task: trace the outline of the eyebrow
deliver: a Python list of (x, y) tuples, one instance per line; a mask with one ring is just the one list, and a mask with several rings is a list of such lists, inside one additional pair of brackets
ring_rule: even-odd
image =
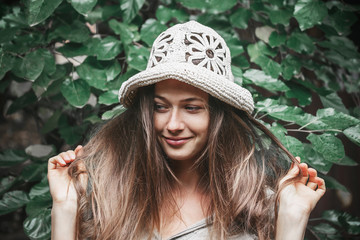
[[(187, 102), (196, 101), (200, 101), (205, 102), (204, 99), (201, 98), (191, 97), (189, 98), (188, 98), (180, 100), (180, 102)], [(155, 98), (158, 98), (164, 101), (168, 101), (166, 98), (158, 95), (155, 95)]]

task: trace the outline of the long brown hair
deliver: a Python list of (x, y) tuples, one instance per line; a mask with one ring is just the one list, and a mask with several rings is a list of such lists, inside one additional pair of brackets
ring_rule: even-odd
[[(78, 193), (77, 239), (130, 239), (151, 238), (154, 231), (160, 229), (161, 211), (164, 207), (171, 209), (177, 209), (173, 195), (177, 183), (170, 161), (164, 154), (157, 140), (153, 124), (154, 96), (154, 89), (152, 85), (140, 89), (132, 106), (127, 110), (101, 127), (84, 147), (84, 154), (70, 166), (69, 173), (72, 177)], [(212, 224), (211, 237), (218, 239), (225, 239), (229, 236), (244, 232), (256, 234), (260, 239), (268, 239), (274, 237), (274, 209), (278, 193), (278, 179), (285, 174), (290, 164), (294, 160), (292, 156), (266, 128), (249, 115), (210, 96), (209, 101), (210, 120), (208, 144), (194, 166), (201, 177), (199, 184), (207, 197), (209, 202), (206, 212), (209, 217), (208, 222)], [(86, 173), (88, 181), (87, 185), (82, 184), (81, 173)], [(80, 168), (83, 163), (86, 169)]]

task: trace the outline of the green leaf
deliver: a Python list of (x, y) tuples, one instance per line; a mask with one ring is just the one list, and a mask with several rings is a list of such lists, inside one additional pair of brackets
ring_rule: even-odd
[(118, 103), (118, 90), (111, 90), (113, 91), (108, 91), (104, 93), (99, 96), (99, 103), (101, 104), (110, 105), (116, 103)]
[(243, 49), (242, 43), (239, 39), (235, 37), (231, 37), (231, 38), (225, 40), (229, 48), (231, 53), (231, 57), (233, 58), (243, 53), (244, 51), (244, 47)]
[(97, 2), (97, 0), (66, 0), (71, 3), (75, 10), (81, 14), (85, 15), (90, 11), (91, 11), (96, 4)]
[(27, 203), (26, 208), (26, 212), (28, 216), (37, 214), (39, 212), (42, 210), (44, 210), (50, 208), (52, 205), (52, 199), (50, 193), (47, 194), (36, 196)]
[(123, 12), (123, 20), (126, 24), (127, 23), (131, 22), (133, 18), (137, 15), (140, 9), (141, 9), (145, 2), (145, 0), (120, 0), (120, 7)]
[(319, 119), (330, 127), (330, 128), (343, 130), (350, 127), (360, 123), (360, 120), (353, 117), (347, 114), (340, 112), (335, 111), (335, 109), (331, 108), (326, 108), (322, 109), (319, 109), (316, 114)]
[(32, 187), (29, 193), (30, 201), (27, 203), (26, 207), (26, 211), (27, 215), (31, 215), (36, 213), (43, 209), (46, 209), (52, 206), (52, 198), (50, 194), (50, 191), (48, 182), (47, 177), (44, 177), (41, 181), (41, 182), (37, 184)]
[(150, 54), (148, 49), (144, 47), (134, 46), (130, 46), (129, 49), (127, 56), (127, 62), (128, 62), (130, 67), (135, 69), (139, 71), (141, 71), (145, 69), (147, 65), (147, 58), (149, 55)]
[(10, 106), (7, 111), (7, 114), (11, 114), (28, 106), (36, 102), (37, 102), (37, 98), (33, 91), (31, 90), (29, 91), (19, 98), (16, 99)]
[(281, 137), (280, 140), (285, 147), (295, 156), (302, 156), (302, 153), (304, 149), (302, 142), (295, 138), (291, 136), (283, 136), (285, 137)]
[(15, 62), (15, 58), (8, 54), (3, 52), (1, 48), (0, 49), (0, 79), (2, 79), (5, 75), (6, 73), (12, 69)]
[(234, 6), (236, 5), (237, 1), (235, 0), (219, 1), (215, 0), (203, 1), (183, 0), (175, 0), (180, 3), (185, 7), (191, 9), (207, 10), (207, 12), (214, 13), (216, 14), (222, 12), (226, 11), (230, 9)]
[(340, 10), (336, 8), (335, 9), (335, 10), (332, 9), (329, 14), (324, 20), (323, 23), (334, 28), (337, 32), (339, 35), (346, 36), (351, 31), (351, 27), (357, 20), (357, 18), (355, 14), (347, 11)]
[(12, 187), (13, 187), (18, 180), (16, 177), (12, 176), (8, 176), (3, 178), (0, 180), (0, 196), (1, 196), (6, 192)]
[(32, 164), (27, 165), (23, 168), (21, 173), (20, 175), (20, 179), (24, 180), (25, 182), (29, 182), (40, 181), (45, 175), (46, 177), (47, 163), (30, 163)]
[(310, 104), (312, 100), (312, 93), (306, 88), (300, 85), (295, 84), (291, 82), (290, 82), (286, 84), (288, 86), (290, 90), (285, 93), (286, 97), (289, 98), (293, 98), (297, 100), (300, 106), (306, 106)]
[(101, 120), (97, 115), (93, 114), (94, 115), (91, 115), (85, 118), (84, 121), (85, 122), (90, 122), (88, 123), (95, 124), (101, 122)]
[[(338, 232), (338, 230), (329, 224), (327, 223), (321, 223), (315, 226), (311, 226), (312, 231), (318, 233), (320, 233), (326, 235), (339, 235)], [(320, 238), (323, 239), (325, 238)]]
[(84, 134), (87, 129), (88, 125), (87, 123), (83, 123), (82, 125), (78, 126), (69, 126), (67, 122), (61, 121), (64, 119), (60, 118), (59, 122), (63, 122), (59, 127), (59, 132), (62, 139), (64, 139), (67, 144), (72, 145), (76, 144), (82, 139)]
[(99, 6), (99, 3), (98, 6), (91, 11), (87, 14), (85, 16), (86, 21), (90, 22), (92, 24), (98, 23), (99, 22), (104, 21), (114, 16), (120, 16), (122, 15), (121, 10), (120, 8), (111, 4), (103, 6)]
[(276, 47), (281, 45), (285, 43), (286, 39), (286, 35), (279, 34), (277, 31), (273, 31), (270, 35), (269, 40), (269, 45), (272, 47)]
[(166, 24), (169, 21), (174, 18), (178, 20), (180, 22), (184, 22), (188, 20), (189, 19), (189, 15), (183, 10), (181, 8), (181, 10), (164, 7), (163, 5), (160, 5), (156, 11), (156, 17), (162, 24)]
[(322, 218), (336, 225), (345, 229), (348, 234), (355, 235), (360, 234), (360, 221), (358, 217), (351, 216), (351, 215), (345, 212), (341, 212), (336, 210), (327, 210), (322, 213)]
[(43, 0), (30, 0), (32, 1), (27, 1), (25, 2), (27, 6), (27, 19), (29, 26), (33, 26), (43, 21), (51, 15), (55, 9), (59, 6), (62, 1), (63, 0), (53, 0), (49, 1)]
[(117, 116), (126, 110), (122, 105), (119, 105), (115, 107), (111, 110), (107, 111), (104, 113), (102, 115), (101, 119), (104, 120), (108, 120), (113, 118)]
[(37, 144), (36, 144), (28, 146), (25, 150), (26, 154), (36, 161), (46, 161), (47, 163), (47, 159), (52, 155), (55, 155), (55, 147), (52, 145), (47, 145)]
[(243, 69), (249, 68), (250, 66), (250, 65), (246, 57), (242, 55), (241, 55), (234, 57), (232, 60), (232, 65), (234, 65), (242, 68)]
[(291, 13), (290, 9), (279, 9), (277, 10), (272, 10), (268, 12), (270, 21), (274, 24), (280, 24), (286, 26), (288, 25), (291, 17), (292, 17), (292, 11)]
[(63, 46), (57, 49), (58, 52), (62, 53), (65, 57), (70, 57), (68, 58), (84, 55), (96, 55), (96, 47), (100, 41), (101, 40), (97, 38), (93, 38), (83, 43), (77, 43), (71, 42), (67, 43)]
[(330, 170), (333, 164), (334, 163), (325, 160), (322, 154), (318, 152), (313, 149), (312, 145), (308, 144), (303, 144), (304, 148), (304, 149), (301, 155), (300, 155), (302, 162), (303, 162), (307, 163), (318, 171), (324, 174), (327, 174)]
[(247, 48), (248, 53), (250, 57), (250, 61), (255, 62), (258, 57), (261, 56), (268, 55), (266, 56), (274, 57), (277, 55), (276, 51), (273, 50), (267, 46), (264, 42), (260, 41), (259, 41), (254, 44), (249, 44)]
[(47, 177), (44, 177), (41, 181), (41, 182), (33, 186), (30, 191), (29, 194), (30, 199), (34, 199), (35, 197), (40, 196), (50, 195), (50, 192), (49, 185)]
[(14, 38), (15, 34), (19, 31), (19, 28), (15, 27), (9, 27), (11, 28), (0, 29), (0, 44), (3, 43), (9, 42), (10, 41)]
[(21, 150), (17, 150), (7, 149), (0, 153), (0, 166), (3, 167), (7, 167), (16, 165), (25, 161), (29, 158), (28, 157), (25, 152), (26, 151)]
[(348, 110), (346, 108), (342, 102), (341, 98), (338, 96), (336, 92), (323, 96), (319, 95), (322, 103), (325, 108), (334, 108), (336, 111), (346, 113), (344, 114), (349, 114)]
[(58, 127), (58, 121), (61, 115), (61, 111), (59, 110), (57, 110), (45, 123), (42, 127), (40, 131), (42, 134), (46, 134), (52, 131)]
[(231, 70), (234, 76), (234, 79), (235, 83), (239, 84), (241, 87), (242, 83), (242, 76), (243, 72), (242, 72), (241, 68), (237, 67), (232, 65), (231, 68)]
[(47, 74), (53, 74), (56, 70), (56, 68), (55, 59), (53, 55), (49, 50), (41, 48), (42, 49), (38, 49), (38, 54), (40, 54), (44, 60), (44, 65), (43, 72), (45, 72)]
[(343, 132), (351, 141), (360, 146), (360, 124), (357, 125), (346, 129)]
[(134, 39), (135, 37), (135, 33), (131, 31), (129, 25), (125, 24), (126, 23), (119, 22), (114, 19), (113, 19), (109, 21), (109, 25), (110, 27), (114, 32), (120, 36), (121, 40), (124, 45), (130, 44)]
[(281, 125), (276, 122), (273, 122), (270, 128), (268, 129), (279, 139), (285, 136), (286, 133), (287, 135), (287, 130)]
[(286, 91), (290, 89), (284, 84), (284, 83), (277, 79), (267, 75), (262, 71), (254, 69), (250, 69), (243, 73), (243, 78), (244, 78), (248, 80), (252, 83), (256, 85), (264, 88), (270, 91)]
[(248, 26), (248, 22), (252, 14), (251, 13), (249, 9), (243, 8), (238, 8), (234, 13), (230, 15), (229, 19), (232, 26), (241, 29), (246, 29)]
[(20, 191), (12, 191), (4, 194), (3, 198), (0, 201), (0, 215), (4, 215), (8, 213), (12, 212), (20, 208), (29, 202), (29, 197), (26, 192)]
[(97, 57), (98, 60), (109, 60), (113, 59), (122, 51), (121, 42), (119, 41), (115, 38), (111, 36), (110, 36), (101, 40), (96, 47)]
[(302, 31), (312, 27), (316, 24), (320, 24), (323, 19), (327, 16), (327, 9), (324, 2), (323, 2), (319, 0), (300, 0), (296, 3), (294, 11), (294, 16), (297, 20), (299, 22), (299, 26)]
[(141, 39), (142, 40), (149, 46), (151, 46), (158, 35), (167, 29), (167, 27), (158, 21), (154, 19), (148, 19), (142, 26), (140, 31)]
[(62, 84), (61, 88), (61, 92), (62, 94), (65, 98), (71, 105), (76, 107), (81, 108), (85, 105), (88, 100), (90, 96), (90, 87), (87, 82), (81, 79), (74, 80), (66, 79)]
[(307, 138), (313, 145), (315, 150), (322, 154), (327, 161), (334, 162), (339, 162), (345, 155), (344, 147), (341, 141), (341, 140), (330, 134), (324, 134), (319, 135), (311, 134), (310, 133), (307, 137)]
[(291, 79), (293, 75), (295, 75), (299, 73), (302, 65), (300, 61), (295, 57), (294, 56), (289, 54), (286, 57), (281, 63), (282, 73), (282, 77), (283, 75), (284, 79), (289, 80)]
[(107, 82), (113, 80), (117, 76), (118, 76), (121, 71), (121, 66), (118, 61), (114, 60), (110, 61), (99, 61), (92, 57), (87, 57), (85, 61), (81, 65), (76, 68), (76, 70), (80, 77), (85, 80), (91, 86), (101, 90), (107, 90)]
[(348, 192), (347, 188), (336, 180), (336, 179), (327, 175), (321, 177), (325, 180), (325, 182), (326, 188), (331, 189), (337, 189), (341, 190), (345, 192)]
[(85, 24), (85, 23), (79, 20), (75, 20), (72, 24), (65, 23), (58, 26), (54, 32), (55, 36), (59, 36), (66, 40), (73, 42), (80, 43), (87, 41), (89, 38), (89, 34), (90, 32), (88, 28)]
[(12, 70), (13, 73), (18, 77), (26, 79), (32, 81), (39, 77), (43, 70), (45, 65), (43, 54), (44, 53), (39, 50), (30, 53), (26, 55), (23, 59), (19, 58), (16, 59), (15, 64)]
[(286, 43), (286, 46), (295, 51), (299, 53), (306, 53), (310, 54), (314, 52), (315, 48), (315, 47), (312, 40), (309, 36), (304, 33), (295, 32), (291, 34)]
[(281, 66), (280, 64), (265, 56), (258, 56), (254, 62), (259, 65), (266, 74), (271, 76), (273, 78), (277, 78), (280, 74), (281, 70)]
[(256, 107), (259, 112), (264, 112), (268, 113), (271, 117), (285, 121), (295, 123), (299, 125), (308, 129), (313, 129), (318, 130), (322, 129), (326, 129), (329, 127), (326, 125), (317, 119), (317, 118), (310, 114), (303, 112), (301, 108), (292, 106), (282, 105), (276, 100), (268, 98), (263, 101), (259, 101), (256, 103)]
[(335, 36), (331, 36), (330, 38), (329, 36), (329, 41), (322, 41), (317, 43), (322, 47), (332, 49), (346, 58), (350, 59), (353, 58), (359, 58), (360, 56), (357, 46), (349, 39), (345, 37)]
[(24, 230), (25, 234), (32, 240), (46, 240), (50, 239), (51, 235), (51, 209), (43, 209), (33, 215), (32, 215), (25, 219), (24, 224), (23, 222)]
[(348, 166), (357, 166), (358, 164), (357, 162), (347, 156), (345, 156), (345, 157), (340, 160), (340, 161), (336, 163), (337, 165)]

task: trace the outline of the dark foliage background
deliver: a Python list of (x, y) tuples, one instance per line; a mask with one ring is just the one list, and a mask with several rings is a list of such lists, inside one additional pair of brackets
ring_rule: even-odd
[(81, 0), (33, 0), (13, 1), (9, 0), (0, 2), (0, 106), (2, 113), (0, 117), (0, 239), (50, 239), (50, 225), (51, 198), (46, 177), (47, 159), (54, 154), (69, 149), (86, 140), (87, 133), (95, 125), (111, 118), (124, 110), (117, 102), (117, 92), (123, 81), (145, 68), (152, 42), (158, 34), (173, 24), (194, 19), (213, 28), (223, 36), (232, 52), (232, 68), (237, 83), (251, 90), (256, 102), (255, 115), (271, 130), (290, 151), (315, 168), (326, 181), (328, 191), (311, 216), (306, 237), (310, 239), (360, 239), (359, 151), (360, 139), (360, 96), (359, 9), (359, 4), (347, 1), (295, 0), (228, 0), (224, 1), (162, 0)]

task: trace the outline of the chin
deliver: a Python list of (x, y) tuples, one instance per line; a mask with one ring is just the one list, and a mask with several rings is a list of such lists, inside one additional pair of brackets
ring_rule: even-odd
[(178, 153), (165, 152), (165, 153), (169, 159), (176, 161), (185, 161), (193, 159), (195, 159), (195, 158), (192, 154)]

